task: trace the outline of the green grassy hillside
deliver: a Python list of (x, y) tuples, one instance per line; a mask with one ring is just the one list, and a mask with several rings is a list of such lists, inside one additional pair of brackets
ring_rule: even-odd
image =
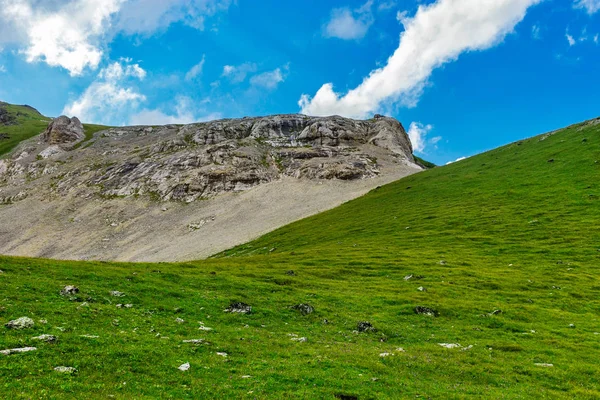
[(13, 105), (6, 103), (0, 102), (0, 157), (9, 152), (22, 141), (30, 138), (42, 132), (47, 126), (51, 119), (42, 115), (36, 110), (28, 106)]
[[(385, 186), (331, 211), (298, 222), (206, 261), (181, 264), (130, 264), (67, 262), (0, 257), (0, 320), (4, 323), (24, 315), (33, 318), (37, 325), (25, 330), (0, 329), (0, 350), (35, 345), (37, 351), (0, 357), (0, 385), (6, 398), (267, 398), (384, 399), (415, 398), (592, 399), (600, 397), (600, 181), (600, 124), (594, 121), (509, 145), (448, 166), (432, 169)], [(254, 307), (250, 315), (224, 313), (225, 307), (240, 300)], [(59, 296), (60, 290), (71, 283), (82, 290), (72, 298)], [(314, 313), (305, 316), (290, 307), (304, 302), (314, 307)], [(57, 343), (39, 343), (31, 338), (43, 334), (57, 335)], [(355, 332), (360, 321), (370, 321), (375, 331)], [(58, 366), (76, 367), (75, 374), (61, 374), (52, 369)], [(415, 313), (417, 307), (429, 307), (436, 316)], [(205, 339), (205, 344), (182, 343), (191, 339)], [(191, 369), (181, 372), (177, 367), (189, 361)], [(125, 292), (125, 297), (110, 296), (112, 290)], [(462, 346), (447, 349), (439, 343)]]
[[(5, 156), (21, 142), (31, 138), (41, 133), (47, 128), (48, 124), (52, 119), (44, 116), (35, 109), (26, 105), (16, 105), (0, 102), (0, 157)], [(84, 124), (85, 133), (86, 137), (84, 141), (78, 143), (76, 147), (80, 146), (85, 142), (92, 138), (94, 133), (107, 128), (107, 127), (99, 125)]]

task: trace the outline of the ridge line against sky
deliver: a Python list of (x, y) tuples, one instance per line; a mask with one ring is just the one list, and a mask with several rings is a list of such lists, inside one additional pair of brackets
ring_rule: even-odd
[[(582, 59), (598, 52), (600, 0), (354, 0), (332, 1), (325, 5), (308, 0), (303, 8), (268, 0), (253, 2), (256, 14), (241, 19), (251, 11), (248, 0), (0, 0), (0, 98), (11, 101), (11, 94), (28, 91), (17, 86), (22, 68), (33, 75), (31, 79), (39, 85), (54, 86), (63, 93), (46, 96), (63, 100), (61, 105), (37, 105), (34, 98), (24, 102), (80, 117), (84, 121), (113, 125), (183, 123), (226, 117), (298, 111), (313, 115), (339, 115), (365, 119), (378, 112), (394, 115), (406, 124), (416, 152), (446, 162), (495, 146), (496, 142), (446, 151), (456, 143), (464, 142), (457, 132), (437, 121), (433, 114), (439, 112), (440, 102), (431, 107), (431, 99), (440, 89), (470, 87), (469, 80), (457, 81), (460, 67), (465, 69), (464, 77), (472, 77), (474, 65), (496, 57), (508, 47), (526, 63), (520, 44), (526, 41), (537, 50), (554, 43), (549, 55), (566, 75), (566, 65), (581, 69)], [(261, 13), (294, 13), (298, 23), (271, 21), (272, 28), (258, 21)], [(331, 68), (317, 61), (331, 53)], [(552, 15), (569, 16), (559, 26)], [(454, 77), (454, 88), (446, 82), (450, 74)], [(565, 112), (559, 123), (570, 115)], [(542, 6), (544, 12), (533, 12)]]

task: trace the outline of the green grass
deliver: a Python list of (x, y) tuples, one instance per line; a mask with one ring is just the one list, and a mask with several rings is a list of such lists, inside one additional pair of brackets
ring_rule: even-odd
[(5, 109), (10, 114), (16, 117), (17, 124), (8, 126), (0, 125), (0, 133), (10, 137), (7, 139), (0, 139), (0, 158), (4, 155), (8, 153), (21, 142), (39, 134), (45, 130), (48, 124), (51, 119), (42, 115), (34, 109), (26, 106), (12, 105), (0, 102), (0, 107)]
[(413, 155), (414, 159), (415, 158), (416, 163), (427, 169), (429, 169), (437, 167), (437, 165), (431, 162), (425, 160), (417, 156)]
[[(9, 139), (4, 139), (0, 138), (0, 157), (5, 156), (13, 150), (19, 143), (42, 133), (47, 127), (52, 118), (45, 117), (36, 110), (28, 106), (13, 105), (0, 102), (0, 106), (6, 110), (16, 118), (16, 124), (6, 126), (0, 125), (0, 134), (8, 135)], [(88, 124), (84, 124), (85, 139), (74, 146), (74, 150), (84, 145), (92, 139), (94, 134), (108, 128), (107, 126)]]
[[(30, 338), (47, 332), (59, 336), (57, 344), (38, 344), (37, 352), (0, 357), (0, 387), (5, 398), (280, 398), (333, 398), (340, 394), (364, 399), (432, 398), (541, 399), (595, 399), (600, 397), (600, 280), (600, 125), (576, 125), (550, 136), (527, 139), (447, 166), (431, 169), (378, 189), (341, 207), (292, 224), (210, 260), (180, 264), (128, 264), (72, 262), (0, 257), (0, 321), (26, 316), (49, 321), (26, 331), (0, 330), (0, 349), (36, 345)], [(243, 301), (254, 306), (252, 315), (232, 315), (222, 312), (232, 301)], [(58, 295), (59, 290), (69, 283), (82, 289), (76, 302)], [(315, 306), (315, 314), (304, 316), (289, 308), (303, 302)], [(370, 321), (378, 332), (354, 334), (358, 321)], [(437, 309), (438, 317), (419, 316), (412, 310), (418, 305)], [(52, 370), (57, 365), (77, 367), (76, 375), (61, 375)], [(437, 343), (459, 343), (470, 350), (444, 349)], [(199, 346), (184, 344), (181, 340), (201, 338), (211, 343)], [(109, 296), (110, 289), (126, 292), (124, 299)], [(289, 333), (308, 338), (304, 344), (292, 341)], [(132, 309), (116, 308), (116, 303), (133, 303)], [(191, 370), (182, 372), (176, 368), (189, 361)], [(214, 330), (198, 331), (199, 321)], [(81, 338), (84, 334), (99, 335), (99, 340)], [(550, 369), (535, 363), (552, 363)], [(215, 353), (228, 352), (227, 359)], [(379, 357), (384, 351), (395, 355)]]

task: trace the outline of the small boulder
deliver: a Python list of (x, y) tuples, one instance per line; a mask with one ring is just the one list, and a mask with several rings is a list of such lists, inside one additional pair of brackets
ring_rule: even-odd
[(123, 297), (126, 295), (122, 292), (118, 291), (110, 291), (110, 293), (109, 294), (114, 297)]
[(179, 366), (178, 369), (181, 371), (186, 371), (190, 369), (190, 365), (189, 362), (187, 363), (185, 363)]
[(434, 317), (439, 315), (438, 311), (434, 309), (428, 307), (420, 306), (416, 306), (414, 310), (415, 313), (421, 315), (434, 316)]
[(299, 311), (301, 314), (305, 316), (310, 314), (314, 312), (314, 307), (308, 304), (300, 304), (293, 306), (292, 309)]
[(22, 317), (15, 320), (12, 320), (8, 322), (5, 326), (10, 329), (24, 329), (31, 328), (35, 325), (34, 321), (30, 318), (26, 317)]
[(69, 374), (73, 374), (77, 372), (76, 368), (72, 367), (60, 366), (58, 366), (54, 368), (54, 371), (61, 373)]
[(375, 331), (375, 329), (373, 325), (369, 322), (365, 321), (362, 321), (357, 324), (357, 331), (360, 332), (371, 332)]
[(63, 296), (72, 296), (77, 294), (81, 290), (75, 286), (71, 285), (67, 285), (60, 291), (60, 295)]
[(249, 314), (252, 312), (252, 307), (249, 305), (242, 302), (234, 302), (226, 309), (225, 308), (224, 312), (234, 313)]
[(26, 347), (24, 348), (18, 348), (3, 350), (0, 351), (0, 354), (4, 355), (8, 355), (22, 353), (28, 352), (35, 351), (38, 349), (34, 347)]
[(32, 340), (37, 340), (49, 343), (53, 343), (57, 342), (58, 338), (56, 336), (47, 334), (45, 334), (35, 337), (33, 337)]

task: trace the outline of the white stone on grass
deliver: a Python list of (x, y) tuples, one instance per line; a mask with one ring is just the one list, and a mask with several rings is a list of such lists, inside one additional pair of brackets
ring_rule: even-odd
[(10, 329), (25, 329), (33, 327), (35, 325), (34, 321), (30, 318), (26, 317), (21, 317), (17, 319), (9, 321), (5, 326)]
[(3, 350), (0, 351), (0, 354), (4, 355), (8, 355), (22, 353), (28, 352), (35, 351), (38, 349), (34, 347), (26, 347), (24, 348), (18, 348)]
[(462, 346), (460, 344), (456, 343), (438, 343), (438, 345), (448, 349), (461, 348)]
[(190, 365), (189, 363), (185, 363), (181, 365), (177, 368), (182, 371), (186, 371), (190, 369)]
[(61, 373), (65, 373), (72, 374), (76, 372), (77, 371), (76, 368), (72, 367), (60, 366), (58, 366), (54, 368), (55, 371)]

